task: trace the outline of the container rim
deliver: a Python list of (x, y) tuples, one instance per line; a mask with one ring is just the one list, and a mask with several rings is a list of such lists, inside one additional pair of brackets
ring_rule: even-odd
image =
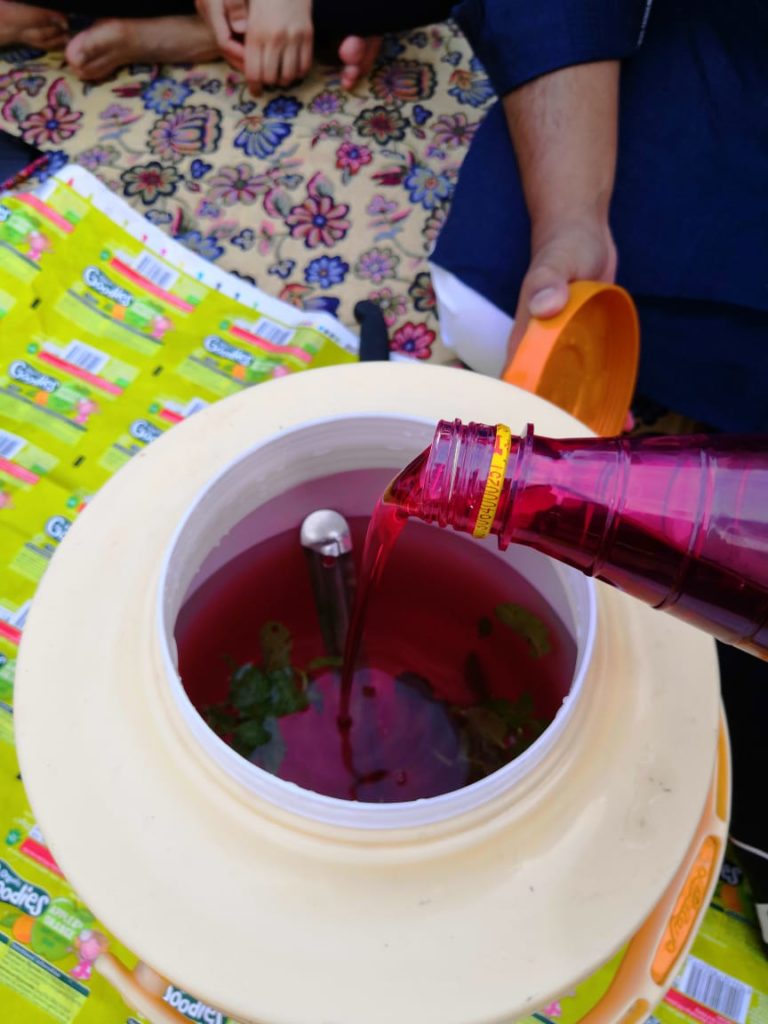
[[(597, 613), (595, 581), (569, 567), (553, 562), (561, 584), (574, 598), (570, 606), (578, 608), (581, 619), (574, 637), (578, 651), (571, 686), (553, 720), (536, 740), (517, 758), (484, 778), (466, 786), (438, 796), (409, 801), (386, 803), (346, 800), (317, 793), (273, 775), (243, 758), (214, 733), (189, 699), (179, 674), (175, 654), (174, 625), (188, 588), (175, 609), (169, 596), (185, 537), (201, 513), (201, 508), (223, 485), (224, 481), (259, 453), (319, 429), (339, 425), (339, 442), (345, 439), (351, 452), (360, 433), (348, 430), (350, 422), (376, 423), (402, 432), (403, 426), (434, 428), (434, 422), (428, 418), (387, 413), (348, 413), (311, 419), (280, 431), (241, 450), (201, 487), (176, 526), (161, 563), (155, 600), (154, 619), (160, 642), (160, 657), (174, 706), (201, 752), (239, 785), (280, 810), (317, 823), (360, 830), (414, 829), (435, 824), (472, 812), (521, 784), (558, 744), (583, 695), (595, 642)], [(200, 566), (211, 547), (199, 556)]]

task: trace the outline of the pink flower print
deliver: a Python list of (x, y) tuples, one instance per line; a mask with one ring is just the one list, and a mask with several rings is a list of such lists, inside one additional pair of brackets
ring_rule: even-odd
[(224, 206), (231, 206), (237, 203), (248, 205), (254, 204), (257, 198), (271, 187), (271, 182), (267, 180), (265, 175), (254, 175), (250, 165), (244, 162), (234, 166), (222, 167), (209, 181), (209, 195), (212, 199), (220, 201)]
[(21, 128), (24, 141), (36, 146), (43, 146), (51, 144), (59, 144), (71, 138), (78, 129), (82, 114), (62, 105), (50, 104), (38, 111), (30, 114), (21, 122)]
[(447, 218), (447, 210), (445, 204), (432, 209), (423, 229), (423, 236), (427, 244), (427, 248), (431, 250)]
[(144, 165), (137, 165), (121, 173), (121, 179), (124, 184), (125, 195), (130, 197), (138, 195), (145, 205), (152, 205), (161, 196), (170, 196), (175, 192), (182, 177), (174, 166), (168, 165), (163, 165), (157, 161), (151, 161)]
[(429, 329), (424, 323), (416, 324), (407, 321), (393, 336), (391, 346), (392, 350), (419, 359), (427, 359), (431, 354), (431, 348), (436, 336), (435, 332)]
[(183, 107), (170, 111), (156, 122), (148, 136), (149, 149), (163, 160), (177, 162), (184, 157), (213, 152), (217, 147), (221, 134), (221, 115), (219, 111), (203, 105), (195, 107)]
[(134, 115), (132, 108), (121, 104), (112, 103), (108, 106), (100, 113), (99, 117), (102, 120), (124, 124), (137, 120), (139, 115)]
[(452, 148), (469, 145), (479, 126), (478, 122), (470, 124), (465, 113), (460, 112), (451, 115), (447, 114), (441, 116), (432, 124), (431, 128), (434, 134), (434, 141), (437, 146)]
[(375, 247), (361, 254), (354, 267), (354, 271), (358, 277), (378, 283), (387, 278), (394, 277), (400, 258), (390, 247)]
[(354, 126), (360, 135), (366, 137), (374, 139), (379, 145), (383, 145), (404, 139), (409, 122), (403, 117), (398, 109), (378, 105), (364, 110), (355, 118)]
[(78, 162), (89, 170), (94, 171), (103, 166), (113, 165), (121, 153), (115, 146), (109, 145), (98, 145), (90, 148), (79, 155)]
[(384, 63), (375, 68), (371, 76), (370, 83), (371, 92), (378, 99), (389, 102), (396, 101), (412, 102), (430, 98), (434, 93), (436, 81), (436, 74), (431, 64), (422, 62), (405, 60)]
[(559, 1001), (554, 1001), (540, 1011), (542, 1015), (553, 1018), (559, 1018), (562, 1014), (562, 1009)]
[(349, 211), (348, 204), (336, 204), (331, 196), (325, 194), (309, 195), (304, 202), (292, 208), (285, 220), (293, 237), (303, 239), (306, 248), (315, 248), (320, 245), (330, 246), (344, 238), (350, 226), (350, 222), (345, 219)]
[(382, 312), (386, 325), (390, 327), (402, 316), (406, 313), (407, 307), (407, 301), (403, 295), (395, 295), (390, 287), (385, 287), (369, 293), (369, 300), (377, 304)]
[(275, 233), (275, 228), (269, 221), (263, 220), (259, 226), (259, 239), (257, 247), (260, 254), (264, 256), (268, 255), (272, 249), (272, 240)]
[(344, 109), (345, 100), (339, 92), (327, 90), (315, 96), (309, 106), (309, 110), (313, 113), (328, 116), (339, 112)]
[(351, 175), (357, 174), (362, 166), (372, 163), (372, 154), (370, 149), (364, 145), (359, 145), (349, 141), (344, 141), (336, 151), (336, 167), (347, 172)]
[(371, 200), (366, 208), (366, 212), (372, 216), (387, 216), (397, 210), (397, 202), (390, 200), (377, 193)]

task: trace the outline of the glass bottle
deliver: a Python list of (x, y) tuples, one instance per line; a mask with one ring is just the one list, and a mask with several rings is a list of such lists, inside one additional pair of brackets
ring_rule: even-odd
[(768, 438), (745, 436), (620, 437), (555, 440), (536, 436), (531, 426), (518, 438), (504, 425), (462, 424), (459, 420), (439, 423), (432, 446), (394, 480), (384, 498), (408, 515), (477, 536), (496, 535), (501, 550), (513, 543), (528, 545), (756, 655), (768, 659)]

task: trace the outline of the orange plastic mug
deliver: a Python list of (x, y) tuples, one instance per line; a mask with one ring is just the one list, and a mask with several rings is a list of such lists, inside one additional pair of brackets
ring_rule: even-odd
[(518, 349), (503, 374), (503, 379), (540, 396), (573, 415), (598, 434), (611, 435), (620, 433), (624, 427), (635, 387), (639, 357), (639, 328), (637, 314), (631, 296), (619, 286), (590, 281), (578, 281), (571, 284), (569, 301), (561, 313), (549, 319), (532, 318)]

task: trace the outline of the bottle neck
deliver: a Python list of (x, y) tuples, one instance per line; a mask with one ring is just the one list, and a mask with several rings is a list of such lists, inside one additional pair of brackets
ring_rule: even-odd
[(439, 423), (421, 475), (421, 490), (418, 509), (410, 512), (425, 520), (482, 538), (491, 533), (498, 534), (510, 488), (510, 468), (516, 466), (522, 449), (534, 438), (530, 425), (525, 438), (515, 438), (505, 425), (492, 426), (474, 423), (464, 424), (457, 420), (452, 423), (445, 421)]
[(502, 550), (511, 543), (524, 544), (606, 582), (658, 608), (663, 608), (725, 640), (768, 656), (768, 455), (763, 438), (696, 437), (551, 439), (534, 436), (532, 426), (520, 437), (512, 437), (507, 427), (440, 422), (432, 447), (411, 465), (407, 501), (399, 501), (397, 480), (390, 493), (406, 514), (479, 537), (494, 533)]

